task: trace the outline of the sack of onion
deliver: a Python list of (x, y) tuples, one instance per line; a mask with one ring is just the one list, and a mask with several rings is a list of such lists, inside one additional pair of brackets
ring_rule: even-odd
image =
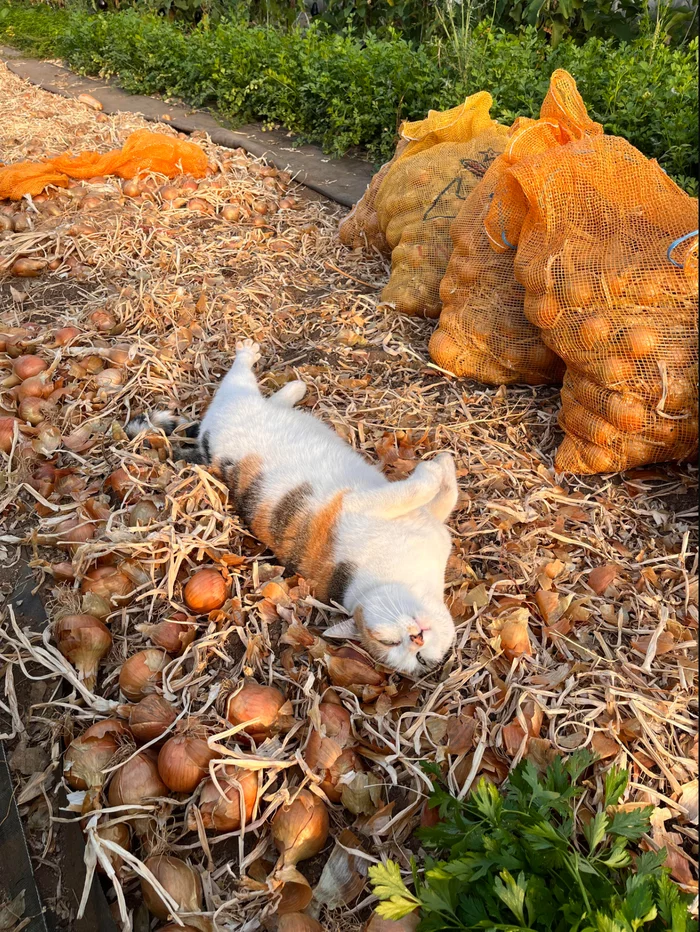
[(525, 289), (525, 316), (541, 330), (545, 344), (566, 362), (560, 421), (566, 435), (556, 456), (557, 469), (586, 474), (617, 471), (650, 463), (688, 460), (696, 454), (698, 442), (698, 202), (676, 186), (655, 161), (648, 160), (622, 138), (599, 135), (584, 137), (511, 166), (498, 185), (484, 223), (493, 242), (516, 246), (515, 275)]
[(528, 321), (524, 312), (525, 290), (514, 276), (514, 252), (498, 243), (498, 252), (493, 248), (484, 221), (495, 190), (510, 167), (552, 147), (565, 145), (573, 139), (602, 133), (602, 127), (590, 119), (572, 77), (566, 71), (558, 70), (552, 76), (549, 90), (542, 105), (539, 120), (517, 119), (509, 131), (507, 148), (492, 164), (481, 182), (468, 197), (450, 229), (454, 250), (440, 288), (442, 307), (439, 324), (430, 341), (430, 354), (437, 364), (457, 375), (496, 385), (518, 383), (532, 384), (561, 383), (565, 365), (545, 344), (537, 327)]
[(505, 148), (507, 128), (490, 119), (489, 110), (493, 100), (487, 92), (478, 92), (459, 106), (445, 112), (433, 111), (422, 121), (403, 124), (400, 131), (403, 144), (390, 163), (384, 166), (353, 214), (348, 218), (340, 239), (351, 245), (360, 245), (363, 233), (369, 243), (392, 254), (392, 271), (390, 279), (382, 294), (382, 300), (395, 305), (399, 312), (436, 318), (440, 311), (439, 287), (452, 251), (449, 229), (463, 202), (482, 177), (489, 165)]

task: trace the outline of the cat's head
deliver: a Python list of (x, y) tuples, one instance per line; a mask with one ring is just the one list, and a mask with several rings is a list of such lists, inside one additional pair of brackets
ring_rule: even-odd
[(354, 613), (355, 626), (365, 649), (381, 663), (400, 672), (418, 676), (426, 672), (442, 660), (452, 645), (455, 635), (453, 619), (442, 601), (420, 599), (400, 584), (387, 584), (377, 587), (367, 594)]

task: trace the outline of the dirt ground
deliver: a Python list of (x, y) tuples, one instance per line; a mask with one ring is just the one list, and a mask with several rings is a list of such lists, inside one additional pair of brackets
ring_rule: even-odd
[[(270, 869), (269, 816), (297, 786), (315, 781), (299, 763), (318, 702), (329, 686), (328, 654), (319, 638), (330, 612), (310, 598), (304, 581), (285, 572), (230, 512), (221, 485), (203, 470), (167, 461), (167, 448), (127, 440), (122, 427), (133, 413), (164, 404), (193, 419), (200, 415), (242, 336), (262, 344), (261, 379), (264, 392), (300, 377), (310, 386), (305, 405), (394, 478), (401, 478), (430, 451), (451, 450), (457, 459), (461, 501), (450, 522), (454, 547), (448, 570), (448, 600), (458, 628), (456, 652), (441, 669), (416, 683), (387, 674), (377, 686), (334, 686), (350, 713), (363, 766), (343, 804), (331, 804), (331, 833), (321, 855), (298, 866), (314, 887), (339, 833), (349, 828), (369, 857), (391, 856), (407, 869), (427, 785), (419, 761), (440, 762), (453, 792), (463, 792), (482, 774), (500, 783), (523, 755), (542, 767), (554, 755), (587, 745), (601, 757), (590, 782), (598, 793), (604, 769), (614, 762), (631, 771), (627, 802), (651, 802), (656, 808), (648, 847), (667, 845), (673, 875), (688, 891), (697, 892), (697, 471), (692, 465), (644, 468), (618, 476), (575, 478), (553, 474), (559, 398), (556, 388), (490, 388), (448, 377), (431, 365), (427, 345), (434, 322), (398, 317), (378, 299), (388, 271), (382, 262), (341, 248), (336, 235), (343, 209), (314, 197), (243, 153), (218, 148), (200, 138), (213, 171), (199, 186), (193, 181), (180, 204), (163, 196), (164, 178), (151, 179), (138, 197), (126, 197), (118, 178), (95, 179), (14, 209), (27, 217), (26, 231), (0, 233), (0, 261), (22, 254), (52, 262), (39, 277), (20, 279), (0, 270), (0, 328), (26, 328), (21, 350), (46, 356), (60, 392), (48, 425), (27, 428), (0, 478), (0, 552), (2, 595), (8, 600), (22, 557), (30, 560), (51, 621), (80, 602), (80, 581), (89, 566), (127, 563), (138, 581), (137, 595), (111, 615), (112, 649), (101, 666), (95, 695), (87, 698), (37, 654), (37, 639), (24, 641), (6, 603), (0, 635), (8, 756), (24, 741), (13, 772), (35, 864), (59, 863), (50, 818), (77, 818), (56, 806), (61, 744), (107, 713), (94, 698), (118, 699), (118, 672), (125, 658), (149, 643), (137, 626), (182, 609), (182, 581), (202, 562), (224, 568), (232, 594), (222, 611), (198, 619), (197, 639), (166, 675), (169, 701), (214, 733), (229, 727), (214, 699), (248, 675), (280, 687), (292, 704), (291, 720), (258, 749), (262, 784), (256, 817), (243, 840), (187, 831), (184, 796), (159, 809), (159, 848), (190, 858), (204, 877), (204, 916), (222, 929), (273, 927), (279, 885)], [(108, 116), (29, 86), (0, 66), (0, 157), (6, 162), (92, 148), (113, 149), (145, 123), (134, 115)], [(368, 884), (334, 910), (312, 903), (325, 928), (359, 929), (371, 910)], [(76, 928), (76, 897), (56, 874), (50, 904), (60, 928)], [(135, 871), (125, 867), (119, 875), (132, 928), (148, 929)], [(526, 623), (529, 651), (508, 660), (498, 632), (514, 612)], [(57, 522), (76, 518), (93, 533), (79, 548), (55, 549)], [(123, 502), (105, 481), (119, 466), (140, 474)], [(129, 522), (137, 499), (151, 498), (159, 512), (145, 531)], [(36, 496), (27, 484), (46, 461), (65, 472)], [(18, 689), (18, 659), (49, 679), (29, 690)], [(70, 323), (81, 333), (57, 353), (53, 332)], [(250, 749), (223, 738), (232, 761), (250, 761)], [(22, 738), (9, 712), (16, 698), (27, 737)], [(3, 386), (0, 405), (7, 413), (15, 402)], [(608, 568), (607, 584), (601, 587), (591, 572)]]

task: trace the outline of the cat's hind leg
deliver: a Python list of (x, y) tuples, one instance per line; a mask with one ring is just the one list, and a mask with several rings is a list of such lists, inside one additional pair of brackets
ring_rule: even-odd
[(286, 384), (270, 397), (269, 401), (277, 405), (288, 407), (292, 407), (301, 401), (305, 396), (307, 389), (306, 384), (300, 380), (294, 380)]
[(232, 365), (222, 382), (221, 387), (226, 395), (230, 393), (245, 393), (252, 392), (259, 395), (259, 389), (256, 377), (253, 371), (253, 367), (260, 358), (260, 346), (252, 340), (246, 339), (236, 344), (236, 355)]

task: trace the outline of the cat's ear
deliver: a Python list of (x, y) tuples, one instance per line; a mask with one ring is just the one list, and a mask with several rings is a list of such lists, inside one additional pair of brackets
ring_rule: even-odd
[(349, 617), (327, 628), (323, 632), (323, 636), (328, 637), (346, 639), (353, 639), (357, 640), (361, 637), (354, 617)]

